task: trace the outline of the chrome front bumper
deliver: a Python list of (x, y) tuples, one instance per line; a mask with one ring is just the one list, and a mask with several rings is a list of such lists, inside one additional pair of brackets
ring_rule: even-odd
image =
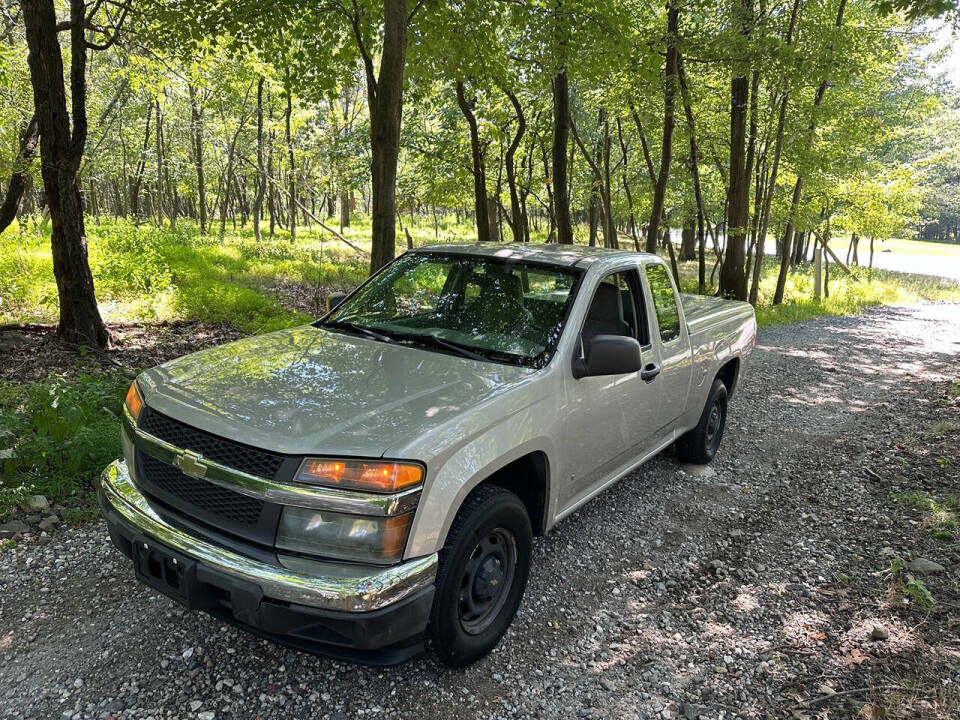
[(257, 561), (195, 537), (164, 521), (151, 507), (144, 496), (134, 486), (125, 461), (117, 460), (107, 467), (101, 475), (100, 499), (124, 521), (147, 538), (196, 560), (202, 566), (259, 586), (265, 596), (273, 599), (317, 608), (353, 612), (369, 612), (389, 606), (432, 584), (436, 574), (438, 555), (434, 554), (398, 565), (383, 568), (339, 563), (306, 561), (318, 569), (316, 573), (299, 572)]

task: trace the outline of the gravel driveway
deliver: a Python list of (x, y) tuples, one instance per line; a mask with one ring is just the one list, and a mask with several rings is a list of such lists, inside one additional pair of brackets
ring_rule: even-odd
[[(878, 308), (858, 317), (828, 318), (762, 331), (757, 352), (732, 403), (730, 420), (720, 453), (711, 468), (682, 470), (668, 451), (563, 522), (535, 547), (534, 568), (520, 614), (494, 654), (463, 672), (444, 671), (421, 659), (390, 670), (363, 668), (289, 651), (248, 636), (204, 615), (191, 613), (135, 583), (129, 562), (111, 547), (103, 523), (55, 531), (48, 545), (29, 540), (0, 553), (0, 718), (298, 718), (391, 717), (444, 718), (555, 717), (649, 718), (818, 717), (826, 709), (831, 717), (904, 717), (960, 717), (960, 546), (944, 532), (933, 538), (926, 513), (901, 498), (911, 490), (940, 497), (960, 490), (960, 304)], [(907, 572), (889, 572), (920, 557), (934, 562), (920, 578), (936, 604), (926, 612), (907, 594)]]

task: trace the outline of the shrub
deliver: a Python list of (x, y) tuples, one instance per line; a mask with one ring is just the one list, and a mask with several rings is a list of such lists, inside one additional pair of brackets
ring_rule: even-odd
[(104, 373), (99, 375), (51, 376), (46, 380), (17, 385), (7, 382), (0, 383), (0, 447), (8, 457), (0, 461), (0, 515), (27, 494), (40, 493), (57, 502), (75, 502), (89, 486), (91, 481), (104, 466), (120, 455), (119, 422), (122, 400), (130, 378), (118, 373)]

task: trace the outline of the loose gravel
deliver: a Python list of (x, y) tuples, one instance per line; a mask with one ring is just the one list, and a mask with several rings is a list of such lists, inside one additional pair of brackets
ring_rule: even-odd
[[(103, 524), (53, 528), (44, 542), (28, 538), (0, 553), (0, 718), (218, 719), (253, 718), (682, 718), (839, 717), (960, 717), (960, 545), (943, 535), (932, 537), (923, 513), (900, 499), (906, 492), (960, 493), (960, 384), (960, 304), (878, 308), (858, 317), (828, 318), (762, 331), (755, 356), (730, 405), (730, 419), (719, 455), (709, 468), (683, 468), (668, 451), (581, 509), (536, 544), (533, 573), (518, 618), (496, 651), (471, 668), (453, 673), (420, 658), (392, 670), (359, 667), (286, 650), (189, 611), (136, 583), (129, 562), (111, 547)], [(908, 574), (931, 594), (933, 609), (924, 611), (908, 591)], [(906, 565), (920, 559), (934, 563), (922, 575)]]

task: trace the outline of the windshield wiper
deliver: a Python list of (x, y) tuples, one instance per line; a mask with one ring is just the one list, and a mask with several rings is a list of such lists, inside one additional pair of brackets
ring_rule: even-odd
[(445, 340), (434, 335), (428, 334), (417, 334), (397, 333), (396, 337), (398, 341), (403, 341), (408, 340), (416, 343), (429, 344), (449, 350), (469, 359), (480, 361), (488, 361), (488, 358), (478, 353), (472, 351), (460, 344)]
[(361, 334), (384, 343), (395, 344), (395, 340), (389, 336), (375, 331), (363, 326), (347, 321), (329, 321), (321, 324), (320, 326), (344, 330), (357, 334)]

